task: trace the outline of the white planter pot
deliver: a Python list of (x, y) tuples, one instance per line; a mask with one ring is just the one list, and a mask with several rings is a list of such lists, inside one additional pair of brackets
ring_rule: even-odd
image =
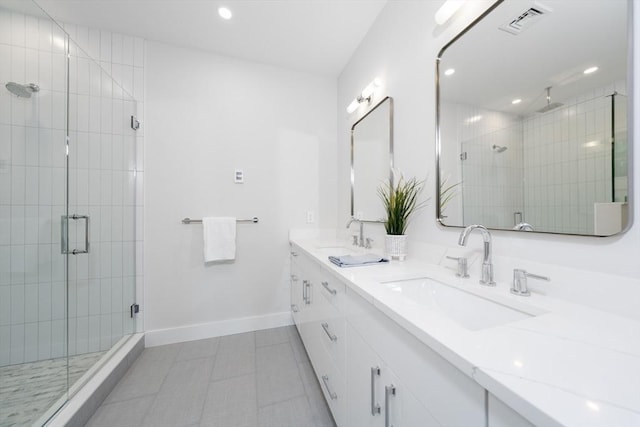
[(385, 240), (385, 252), (388, 257), (402, 261), (404, 260), (407, 254), (407, 235), (386, 235)]

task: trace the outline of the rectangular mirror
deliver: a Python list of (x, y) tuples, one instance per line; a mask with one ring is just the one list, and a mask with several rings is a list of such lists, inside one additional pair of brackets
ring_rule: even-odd
[(480, 224), (496, 229), (599, 236), (609, 236), (625, 231), (630, 225), (629, 184), (630, 122), (626, 119), (630, 106), (630, 20), (632, 4), (626, 0), (544, 0), (540, 1), (504, 0), (496, 3), (482, 16), (442, 49), (437, 59), (437, 138), (438, 220), (442, 225), (459, 227)]
[(351, 131), (351, 216), (360, 220), (367, 221), (383, 222), (386, 215), (383, 204), (378, 195), (377, 189), (382, 184), (386, 184), (392, 179), (393, 157), (393, 101), (392, 97), (386, 97), (375, 106), (352, 126)]

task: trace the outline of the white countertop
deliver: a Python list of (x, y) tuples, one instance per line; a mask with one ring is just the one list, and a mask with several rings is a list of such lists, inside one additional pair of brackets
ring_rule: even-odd
[[(458, 279), (451, 270), (438, 265), (415, 260), (397, 261), (371, 266), (339, 268), (327, 260), (328, 255), (344, 255), (326, 247), (344, 246), (341, 242), (323, 241), (313, 238), (290, 238), (292, 242), (318, 261), (355, 291), (493, 394), (537, 426), (579, 426), (640, 427), (640, 322), (624, 317), (535, 293), (526, 298), (509, 294), (510, 283), (499, 283), (492, 288), (479, 285), (476, 277)], [(476, 331), (467, 329), (438, 312), (434, 312), (385, 286), (379, 282), (421, 277), (429, 277), (454, 287), (516, 307), (524, 307), (544, 314)]]

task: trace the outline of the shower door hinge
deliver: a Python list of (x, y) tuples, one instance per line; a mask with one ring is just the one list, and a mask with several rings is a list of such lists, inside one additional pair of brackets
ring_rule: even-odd
[(131, 128), (134, 130), (138, 130), (140, 127), (140, 122), (137, 118), (137, 117), (132, 115), (131, 118)]
[(135, 314), (139, 313), (139, 304), (135, 303), (130, 306), (130, 317), (133, 318)]
[(459, 157), (460, 157), (460, 160), (465, 161), (463, 160), (467, 160), (467, 152), (462, 152)]

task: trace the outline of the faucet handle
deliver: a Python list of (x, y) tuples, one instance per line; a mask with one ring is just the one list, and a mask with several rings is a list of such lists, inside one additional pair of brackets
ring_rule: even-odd
[(447, 259), (456, 260), (457, 262), (457, 271), (456, 275), (457, 277), (466, 278), (470, 277), (468, 273), (468, 262), (466, 257), (456, 257), (446, 256)]
[(358, 246), (358, 237), (359, 239), (358, 235), (354, 234), (353, 236), (352, 234), (352, 245), (354, 246)]
[(523, 296), (529, 296), (531, 295), (527, 285), (527, 278), (532, 278), (541, 280), (550, 281), (550, 277), (529, 273), (522, 269), (514, 269), (513, 274), (513, 279), (512, 286), (510, 290), (512, 294)]
[(372, 247), (372, 243), (374, 240), (374, 239), (367, 237), (365, 240), (365, 248), (367, 249), (371, 249)]

